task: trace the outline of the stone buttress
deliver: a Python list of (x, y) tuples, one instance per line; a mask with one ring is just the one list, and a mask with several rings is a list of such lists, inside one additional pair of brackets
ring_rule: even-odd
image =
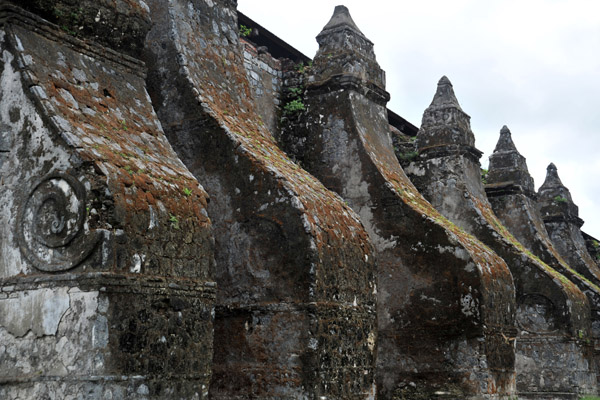
[[(144, 64), (136, 59), (100, 45), (73, 37), (89, 38), (92, 34), (86, 30), (76, 32), (54, 25), (22, 9), (0, 2), (0, 122), (9, 150), (0, 168), (0, 399), (68, 399), (73, 398), (116, 399), (206, 399), (211, 373), (213, 318), (215, 296), (214, 269), (214, 243), (206, 208), (207, 194), (175, 154), (164, 135), (145, 89)], [(91, 6), (92, 20), (130, 18), (144, 22), (139, 31), (122, 28), (119, 35), (130, 46), (136, 43), (140, 50), (150, 21), (141, 2), (119, 0)], [(42, 13), (75, 12), (80, 9), (66, 1), (24, 2), (31, 10)], [(81, 20), (88, 28), (94, 22)], [(35, 8), (42, 3), (48, 10)]]
[[(418, 158), (405, 169), (411, 179), (420, 191), (442, 214), (489, 246), (506, 261), (511, 270), (515, 282), (517, 299), (517, 326), (519, 331), (516, 344), (517, 387), (520, 398), (574, 398), (581, 393), (595, 393), (595, 377), (591, 349), (588, 344), (591, 333), (589, 302), (577, 286), (536, 257), (511, 235), (494, 214), (485, 194), (481, 179), (479, 161), (481, 154), (474, 146), (475, 139), (470, 127), (470, 117), (461, 109), (449, 80), (444, 76), (438, 84), (437, 91), (429, 108), (425, 111), (417, 139)], [(530, 182), (521, 170), (516, 172), (523, 181), (523, 189), (530, 188)]]
[(213, 225), (216, 245), (216, 278), (218, 285), (215, 325), (215, 348), (211, 397), (215, 399), (359, 399), (374, 398), (374, 353), (376, 338), (374, 255), (368, 236), (355, 213), (338, 197), (288, 158), (278, 147), (256, 112), (244, 65), (237, 24), (236, 2), (229, 0), (151, 0), (150, 4), (153, 27), (147, 38), (146, 59), (149, 66), (148, 86), (158, 114), (171, 143), (193, 174), (203, 183), (211, 197), (208, 209)]
[[(545, 181), (538, 190), (538, 206), (547, 231), (554, 247), (569, 265), (585, 278), (595, 284), (600, 286), (600, 269), (588, 252), (580, 227), (584, 224), (578, 215), (578, 207), (574, 204), (570, 192), (562, 183), (558, 175), (556, 166), (551, 163), (547, 168), (547, 175)], [(594, 318), (592, 324), (595, 339), (600, 337), (600, 320)], [(591, 307), (595, 315), (600, 314), (600, 302), (594, 302)], [(595, 346), (596, 358), (600, 363), (600, 343), (596, 340)]]
[(296, 119), (290, 119), (283, 142), (290, 145), (289, 151), (329, 188), (340, 194), (359, 215), (377, 249), (377, 290), (378, 306), (377, 381), (378, 399), (427, 398), (504, 398), (515, 394), (514, 353), (513, 345), (515, 301), (512, 277), (505, 263), (489, 249), (442, 217), (417, 191), (405, 175), (393, 154), (385, 105), (389, 97), (384, 88), (384, 73), (376, 62), (372, 44), (357, 28), (345, 7), (338, 5), (330, 21), (317, 37), (320, 47), (313, 64), (304, 78), (307, 94), (303, 100), (306, 110)]
[[(590, 303), (592, 320), (592, 335), (596, 348), (600, 337), (600, 292), (599, 283), (594, 270), (589, 271), (587, 265), (580, 261), (574, 265), (580, 265), (579, 272), (573, 269), (558, 252), (549, 236), (537, 206), (537, 196), (535, 192), (533, 180), (529, 174), (525, 159), (517, 150), (512, 139), (510, 130), (505, 125), (500, 132), (500, 138), (493, 153), (490, 157), (489, 170), (485, 187), (486, 193), (495, 214), (516, 239), (536, 256), (569, 279), (586, 295)], [(585, 274), (580, 271), (588, 270)], [(572, 254), (567, 255), (573, 259)]]

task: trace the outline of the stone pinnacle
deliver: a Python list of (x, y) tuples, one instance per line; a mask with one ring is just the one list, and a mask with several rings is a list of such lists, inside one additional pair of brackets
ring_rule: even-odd
[(357, 26), (353, 20), (347, 7), (339, 5), (335, 7), (333, 15), (330, 20), (325, 26), (321, 32), (318, 36), (320, 36), (326, 32), (338, 28), (342, 27), (347, 28), (353, 30), (362, 36), (364, 35)]
[(442, 76), (438, 83), (436, 94), (435, 94), (431, 104), (433, 106), (442, 106), (446, 107), (451, 106), (455, 107), (462, 111), (462, 110), (454, 92), (452, 83), (446, 76)]
[(514, 143), (512, 139), (511, 133), (508, 127), (505, 124), (500, 131), (500, 137), (494, 150), (494, 152), (507, 152), (511, 151), (518, 152)]
[(557, 167), (552, 163), (550, 163), (547, 168), (547, 173), (545, 181), (540, 189), (549, 187), (564, 186), (561, 181), (558, 175), (557, 171)]

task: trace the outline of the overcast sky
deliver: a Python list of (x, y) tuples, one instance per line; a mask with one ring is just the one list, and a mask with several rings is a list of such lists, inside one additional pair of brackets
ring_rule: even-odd
[(456, 95), (464, 111), (470, 115), (477, 148), (485, 153), (480, 162), (485, 167), (498, 139), (501, 126), (509, 127), (518, 150), (526, 157), (530, 173), (534, 177), (537, 189), (544, 182), (547, 164), (554, 161), (562, 181), (569, 189), (585, 223), (582, 230), (600, 239), (600, 214), (597, 207), (600, 189), (600, 1), (594, 0), (422, 0), (415, 1), (351, 0), (340, 1), (322, 0), (284, 1), (278, 0), (238, 0), (238, 9), (308, 56), (313, 58), (318, 48), (315, 37), (330, 18), (336, 5), (346, 5), (359, 28), (374, 43), (378, 62), (387, 74), (387, 90), (392, 95), (388, 107), (419, 127), (423, 112), (430, 103), (440, 77), (445, 74), (452, 81)]

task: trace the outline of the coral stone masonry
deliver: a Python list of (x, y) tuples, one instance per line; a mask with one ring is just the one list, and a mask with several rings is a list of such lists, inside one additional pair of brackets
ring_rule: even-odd
[(281, 400), (572, 399), (598, 395), (600, 356), (600, 279), (598, 239), (582, 232), (577, 208), (552, 163), (538, 193), (508, 128), (503, 126), (484, 185), (469, 116), (461, 108), (449, 79), (443, 76), (419, 129), (385, 107), (390, 97), (372, 43), (340, 5), (316, 38), (320, 47), (313, 61), (240, 12), (236, 0), (0, 0), (0, 399), (166, 399)]
[[(475, 139), (470, 127), (470, 118), (461, 108), (448, 78), (442, 76), (431, 104), (425, 112), (416, 142), (419, 155), (406, 169), (409, 176), (424, 196), (446, 217), (481, 240), (506, 261), (514, 278), (517, 300), (516, 325), (518, 329), (516, 344), (517, 391), (520, 398), (572, 398), (580, 393), (594, 392), (596, 383), (592, 348), (590, 344), (591, 332), (590, 304), (581, 290), (572, 282), (527, 250), (507, 229), (494, 214), (481, 182), (479, 159), (482, 153), (474, 147)], [(500, 168), (492, 170), (491, 177), (511, 178), (523, 191), (532, 190), (531, 178), (527, 179), (524, 161), (520, 155), (506, 151), (513, 148), (508, 129), (504, 129), (495, 155), (511, 159), (516, 167), (511, 174)], [(571, 354), (567, 360), (561, 356), (566, 353)], [(492, 167), (503, 162), (494, 160)]]

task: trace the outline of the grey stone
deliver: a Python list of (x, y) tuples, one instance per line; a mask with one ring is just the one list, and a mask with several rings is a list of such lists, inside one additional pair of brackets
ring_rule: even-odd
[[(479, 160), (481, 152), (474, 147), (474, 135), (470, 127), (470, 117), (461, 109), (450, 82), (445, 76), (441, 78), (431, 104), (424, 113), (421, 127), (417, 136), (418, 157), (405, 169), (413, 182), (424, 196), (447, 218), (479, 239), (502, 257), (509, 266), (515, 282), (517, 301), (517, 318), (518, 333), (516, 340), (517, 387), (520, 398), (532, 398), (550, 392), (563, 392), (562, 398), (570, 398), (580, 393), (595, 393), (595, 371), (590, 345), (579, 338), (591, 337), (590, 305), (585, 295), (573, 283), (549, 266), (529, 253), (523, 245), (515, 239), (496, 217), (487, 198), (482, 184)], [(497, 151), (509, 152), (512, 148), (509, 132), (505, 129)], [(548, 348), (549, 343), (562, 348), (561, 352), (572, 354), (574, 359), (586, 362), (563, 360)], [(523, 168), (524, 161), (517, 157), (511, 160)], [(525, 191), (528, 186), (527, 179), (520, 182)], [(527, 178), (522, 174), (511, 179)], [(531, 379), (535, 376), (548, 377), (543, 379)], [(577, 355), (571, 352), (577, 348)], [(533, 362), (525, 363), (529, 358)]]

